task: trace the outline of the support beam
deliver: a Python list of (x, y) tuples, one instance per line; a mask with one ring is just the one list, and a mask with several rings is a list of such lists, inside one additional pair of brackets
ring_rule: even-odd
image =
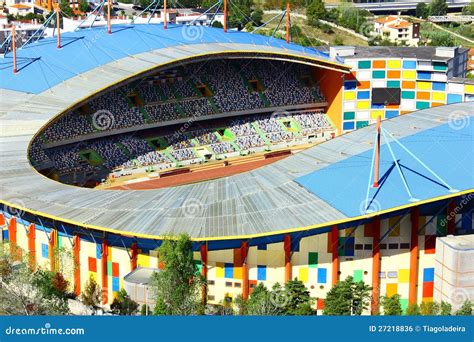
[(81, 242), (80, 237), (79, 235), (75, 235), (73, 239), (73, 256), (74, 278), (74, 292), (77, 297), (81, 294), (81, 277), (80, 260)]
[(291, 254), (291, 235), (287, 233), (284, 237), (284, 242), (285, 262), (285, 283), (291, 280), (292, 279), (292, 275)]
[(137, 268), (138, 254), (138, 249), (137, 244), (135, 241), (133, 244), (132, 242), (131, 253), (131, 271), (135, 270)]
[(290, 41), (290, 27), (291, 23), (290, 18), (290, 3), (291, 2), (287, 1), (286, 12), (286, 43), (288, 44)]
[(56, 256), (57, 248), (57, 230), (53, 228), (50, 233), (49, 240), (49, 246), (48, 250), (50, 265), (50, 269), (52, 272), (56, 272), (57, 260)]
[(331, 250), (332, 254), (332, 285), (335, 285), (339, 280), (339, 264), (338, 247), (339, 243), (338, 238), (338, 229), (337, 225), (333, 225), (329, 234)]
[(419, 253), (419, 241), (418, 237), (419, 223), (419, 207), (415, 207), (411, 209), (410, 219), (411, 217), (411, 232), (410, 255), (410, 264), (409, 287), (409, 291), (408, 304), (417, 304), (417, 293), (418, 273), (419, 261), (418, 263)]
[(224, 24), (223, 26), (224, 32), (227, 32), (227, 0), (223, 0), (223, 11), (224, 19), (223, 17)]
[(167, 29), (167, 0), (164, 0), (163, 12), (164, 16), (163, 17), (163, 21), (164, 29)]
[(61, 30), (60, 20), (60, 8), (58, 4), (55, 10), (56, 14), (57, 33), (57, 48), (60, 49), (61, 47), (61, 35), (60, 28)]
[(372, 291), (371, 314), (377, 314), (379, 311), (380, 284), (379, 274), (381, 268), (380, 261), (380, 217), (376, 216), (371, 223), (372, 227), (373, 241), (372, 269)]
[(10, 219), (8, 227), (8, 234), (10, 250), (10, 255), (12, 256), (16, 256), (17, 252), (17, 226), (16, 217), (12, 216)]
[(454, 200), (452, 200), (448, 203), (447, 212), (447, 223), (448, 227), (447, 228), (447, 233), (450, 235), (454, 235), (455, 233), (456, 219), (456, 204)]
[(201, 273), (203, 278), (204, 278), (205, 283), (202, 287), (202, 302), (204, 305), (207, 304), (207, 281), (208, 271), (207, 267), (208, 261), (208, 253), (207, 242), (201, 246), (200, 249), (202, 268)]
[(13, 73), (16, 74), (17, 72), (17, 64), (16, 45), (16, 26), (14, 25), (12, 25), (12, 41), (13, 59)]
[(47, 3), (47, 7), (48, 11), (51, 11), (53, 7), (52, 4), (52, 0), (48, 0)]
[(28, 256), (29, 266), (32, 271), (36, 271), (36, 229), (35, 224), (31, 223), (29, 227), (27, 236), (28, 238)]
[(241, 244), (241, 258), (243, 263), (242, 266), (242, 299), (247, 300), (249, 296), (249, 282), (248, 265), (247, 260), (249, 247), (247, 241), (243, 241)]
[(374, 180), (373, 187), (378, 189), (379, 185), (379, 172), (380, 156), (380, 152), (381, 132), (381, 117), (379, 114), (377, 117), (376, 129), (377, 131), (377, 142), (375, 147), (376, 149), (375, 157), (374, 174)]
[(108, 34), (110, 34), (112, 33), (111, 28), (111, 1), (109, 0), (107, 0), (107, 30)]
[(107, 305), (108, 301), (108, 248), (108, 244), (106, 239), (105, 238), (102, 242), (102, 246), (101, 267), (102, 289), (102, 303)]

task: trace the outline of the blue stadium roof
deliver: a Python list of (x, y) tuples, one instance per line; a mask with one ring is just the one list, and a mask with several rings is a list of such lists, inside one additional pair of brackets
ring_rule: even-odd
[[(239, 52), (239, 47), (246, 45), (246, 51), (252, 46), (256, 47), (254, 52), (270, 52), (274, 50), (285, 51), (289, 54), (297, 54), (306, 57), (344, 66), (338, 61), (330, 59), (328, 54), (314, 49), (302, 47), (293, 43), (289, 44), (280, 39), (242, 32), (230, 31), (226, 33), (221, 29), (202, 26), (176, 25), (169, 25), (167, 30), (163, 30), (163, 25), (151, 24), (112, 25), (112, 35), (107, 34), (105, 27), (96, 27), (70, 32), (66, 32), (61, 35), (62, 48), (57, 50), (55, 37), (44, 39), (17, 50), (18, 73), (14, 75), (12, 71), (13, 65), (13, 58), (10, 52), (0, 63), (0, 68), (2, 75), (0, 79), (0, 89), (5, 89), (36, 94), (44, 91), (64, 81), (105, 64), (142, 53), (168, 48), (174, 48), (178, 59), (186, 56), (185, 46), (200, 44), (217, 44), (227, 52)], [(192, 54), (201, 55), (213, 52), (201, 47)]]
[[(413, 198), (417, 200), (425, 200), (449, 194), (449, 189), (434, 174), (438, 176), (452, 188), (458, 190), (466, 190), (474, 187), (474, 161), (472, 157), (473, 149), (474, 126), (467, 121), (466, 126), (455, 129), (448, 124), (441, 125), (398, 140), (413, 154), (435, 173), (429, 171), (399, 145), (390, 139), (389, 143), (399, 164)], [(410, 197), (407, 191), (387, 145), (382, 138), (380, 169), (380, 185), (378, 189), (371, 188), (366, 202), (366, 198), (372, 161), (373, 149), (360, 153), (294, 180), (341, 212), (348, 216), (353, 217), (363, 214), (367, 208), (371, 211), (380, 211), (405, 205), (410, 202)], [(374, 183), (372, 177), (370, 184)]]

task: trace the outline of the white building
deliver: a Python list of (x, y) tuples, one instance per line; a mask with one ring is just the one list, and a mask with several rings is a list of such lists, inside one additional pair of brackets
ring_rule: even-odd
[(412, 23), (402, 19), (396, 16), (389, 16), (387, 17), (379, 18), (375, 20), (374, 25), (374, 29), (375, 35), (379, 36), (383, 39), (387, 39), (392, 42), (403, 43), (409, 46), (417, 46), (419, 42), (420, 38), (420, 23)]

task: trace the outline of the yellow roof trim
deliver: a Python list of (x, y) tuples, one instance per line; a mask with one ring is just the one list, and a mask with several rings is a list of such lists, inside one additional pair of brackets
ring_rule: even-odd
[[(201, 241), (212, 241), (256, 238), (275, 235), (291, 233), (302, 231), (312, 230), (325, 227), (373, 217), (399, 210), (433, 202), (440, 200), (447, 199), (471, 193), (474, 193), (474, 189), (468, 189), (457, 193), (440, 196), (387, 209), (374, 213), (333, 221), (329, 221), (324, 223), (297, 228), (293, 228), (264, 233), (245, 235), (218, 237), (191, 238), (192, 241), (200, 242)], [(83, 224), (70, 220), (60, 218), (56, 216), (43, 213), (15, 205), (6, 201), (0, 200), (0, 203), (34, 215), (42, 216), (47, 218), (82, 227), (96, 230), (131, 237), (137, 237), (156, 240), (162, 240), (168, 238), (167, 236), (163, 236), (128, 232), (119, 230), (92, 225)]]

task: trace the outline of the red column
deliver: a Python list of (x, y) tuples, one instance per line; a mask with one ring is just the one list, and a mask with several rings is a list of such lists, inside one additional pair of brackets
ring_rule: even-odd
[(108, 262), (107, 258), (108, 254), (108, 247), (107, 240), (104, 239), (102, 242), (102, 252), (101, 261), (102, 283), (102, 301), (103, 305), (108, 303)]
[(49, 241), (49, 247), (48, 251), (50, 263), (50, 270), (53, 272), (57, 271), (56, 270), (56, 256), (57, 236), (57, 232), (55, 229), (51, 229)]
[(80, 237), (79, 235), (75, 235), (73, 239), (74, 246), (73, 247), (74, 279), (74, 292), (78, 297), (81, 293), (81, 282), (80, 261), (80, 252), (81, 248), (80, 243)]
[(330, 241), (331, 245), (332, 259), (332, 285), (336, 284), (339, 279), (339, 266), (338, 245), (339, 245), (338, 238), (338, 229), (337, 225), (333, 225), (329, 234)]
[(131, 271), (135, 270), (137, 267), (138, 253), (138, 249), (137, 244), (135, 241), (133, 244), (132, 242), (131, 253)]
[(33, 272), (36, 268), (36, 231), (35, 224), (31, 223), (29, 227), (28, 232), (28, 250), (29, 266)]
[(10, 245), (12, 248), (13, 250), (16, 246), (16, 218), (17, 217), (13, 216), (10, 218), (10, 222), (8, 225), (8, 240), (10, 241)]
[(447, 229), (447, 233), (450, 235), (454, 235), (455, 231), (456, 213), (455, 215), (456, 208), (456, 204), (453, 200), (448, 203), (447, 212), (447, 225), (448, 225)]
[(2, 226), (2, 227), (6, 225), (6, 221), (4, 216), (1, 212), (0, 214), (0, 226)]
[(378, 216), (373, 218), (372, 224), (373, 240), (372, 273), (372, 294), (371, 313), (374, 314), (378, 313), (379, 309), (380, 283), (379, 273), (381, 268), (380, 263), (380, 248), (379, 244), (380, 240), (380, 219)]
[(247, 241), (243, 241), (241, 244), (241, 258), (243, 263), (242, 266), (242, 296), (244, 300), (247, 300), (249, 295), (249, 287), (248, 266), (247, 259), (249, 247)]
[(292, 275), (291, 254), (291, 235), (287, 234), (284, 237), (284, 242), (285, 262), (285, 283), (292, 279)]
[(419, 218), (419, 207), (414, 207), (411, 211), (411, 232), (410, 255), (410, 264), (409, 287), (409, 296), (408, 300), (409, 304), (413, 304), (417, 303), (417, 294), (418, 272), (418, 259), (419, 249), (418, 242)]
[(207, 270), (208, 257), (207, 252), (208, 254), (207, 243), (204, 243), (200, 248), (201, 259), (202, 265), (202, 270), (201, 272), (203, 277), (205, 281), (205, 283), (202, 287), (202, 300), (203, 304), (207, 304), (207, 280), (208, 268)]

